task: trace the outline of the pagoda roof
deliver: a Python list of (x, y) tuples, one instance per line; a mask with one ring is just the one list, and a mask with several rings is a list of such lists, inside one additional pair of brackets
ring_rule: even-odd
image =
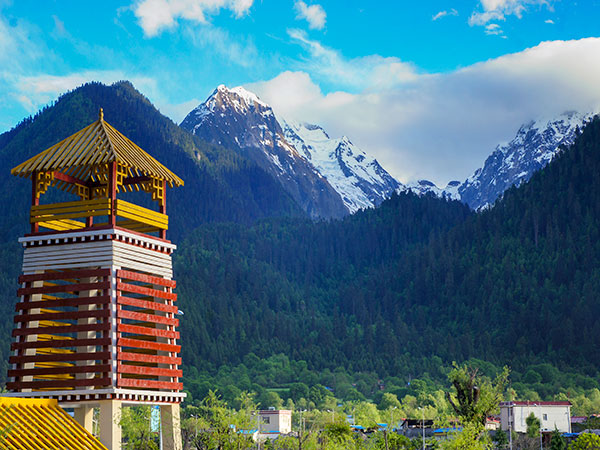
[(12, 175), (24, 177), (31, 177), (34, 172), (50, 172), (57, 171), (84, 181), (90, 181), (93, 177), (95, 167), (109, 163), (115, 162), (131, 170), (133, 175), (146, 176), (166, 181), (171, 187), (184, 185), (184, 181), (104, 120), (102, 109), (100, 109), (99, 119), (86, 127), (19, 165), (11, 170)]
[(50, 399), (30, 399), (4, 397), (0, 399), (0, 427), (4, 430), (0, 435), (0, 448), (13, 450), (55, 449), (90, 450), (106, 450), (106, 447), (80, 425), (58, 405), (56, 400)]

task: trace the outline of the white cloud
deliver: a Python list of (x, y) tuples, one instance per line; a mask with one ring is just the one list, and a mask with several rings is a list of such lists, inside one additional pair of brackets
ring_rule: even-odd
[(444, 17), (449, 15), (452, 16), (458, 16), (458, 12), (456, 9), (452, 8), (451, 10), (447, 11), (448, 10), (441, 11), (436, 14), (432, 17), (432, 21), (436, 21)]
[(548, 6), (550, 0), (480, 0), (481, 8), (483, 10), (473, 12), (469, 19), (469, 25), (473, 26), (475, 25), (482, 26), (487, 24), (491, 21), (504, 21), (507, 16), (511, 16), (513, 15), (520, 19), (525, 11), (527, 10), (527, 6), (532, 6), (537, 5), (541, 7), (545, 5)]
[(314, 29), (323, 29), (325, 25), (326, 21), (326, 15), (325, 11), (321, 5), (315, 4), (308, 6), (305, 2), (301, 0), (297, 0), (294, 5), (297, 12), (297, 19), (305, 19), (309, 24), (309, 28)]
[(165, 29), (174, 28), (177, 24), (178, 19), (184, 19), (200, 23), (207, 23), (207, 15), (218, 13), (222, 9), (226, 9), (231, 11), (239, 18), (246, 14), (249, 10), (253, 3), (253, 0), (138, 0), (133, 7), (134, 13), (138, 19), (139, 23), (147, 37), (155, 36)]
[(15, 76), (11, 80), (14, 90), (13, 94), (25, 109), (31, 113), (35, 112), (41, 107), (56, 99), (59, 95), (75, 88), (90, 81), (98, 81), (106, 84), (110, 84), (120, 80), (130, 80), (134, 85), (138, 89), (150, 96), (157, 93), (158, 91), (156, 82), (152, 78), (127, 74), (120, 71), (84, 71), (61, 76), (45, 74), (26, 76)]
[(227, 60), (232, 63), (247, 68), (256, 67), (260, 62), (260, 58), (259, 53), (251, 37), (232, 37), (227, 30), (207, 24), (200, 27), (185, 27), (184, 34), (196, 47), (201, 48), (209, 53), (214, 53)]
[(497, 23), (492, 23), (485, 26), (485, 33), (489, 35), (499, 35), (503, 34), (503, 31)]
[(323, 46), (320, 42), (309, 39), (304, 31), (293, 29), (287, 31), (290, 37), (304, 47), (310, 56), (307, 60), (299, 64), (298, 68), (317, 75), (326, 80), (333, 81), (338, 85), (351, 89), (359, 89), (384, 88), (416, 79), (417, 74), (414, 66), (395, 57), (383, 57), (379, 55), (372, 55), (348, 60), (336, 50)]
[(552, 24), (556, 23), (551, 19), (548, 19), (544, 21), (546, 22), (544, 23), (548, 24)]
[(510, 140), (521, 124), (541, 115), (550, 116), (569, 110), (588, 111), (600, 107), (600, 85), (596, 82), (600, 75), (600, 38), (589, 38), (580, 40), (545, 42), (519, 53), (507, 55), (446, 74), (420, 75), (410, 82), (381, 89), (355, 93), (341, 91), (324, 93), (310, 75), (302, 71), (285, 72), (271, 80), (247, 86), (284, 116), (321, 123), (333, 136), (348, 135), (352, 141), (374, 156), (391, 172), (403, 181), (426, 178), (442, 185), (452, 179), (463, 180), (479, 167), (499, 142)]

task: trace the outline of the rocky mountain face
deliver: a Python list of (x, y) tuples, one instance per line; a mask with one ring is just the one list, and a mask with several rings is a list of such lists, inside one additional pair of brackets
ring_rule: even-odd
[(440, 197), (460, 200), (475, 210), (484, 209), (492, 205), (509, 188), (514, 185), (519, 185), (529, 180), (534, 173), (548, 164), (561, 149), (568, 147), (574, 142), (577, 128), (581, 129), (593, 117), (594, 113), (585, 113), (567, 112), (557, 117), (550, 119), (539, 119), (521, 126), (516, 135), (510, 142), (498, 145), (494, 151), (486, 160), (482, 168), (477, 169), (469, 178), (462, 183), (454, 181), (449, 183), (446, 188), (441, 189), (425, 179), (407, 186), (418, 194), (430, 192)]
[(354, 144), (345, 136), (339, 139), (331, 139), (324, 129), (317, 125), (302, 123), (296, 123), (280, 118), (285, 137), (298, 151), (305, 158), (322, 174), (340, 195), (345, 205), (351, 213), (361, 209), (377, 206), (393, 192), (402, 185), (383, 169), (376, 159), (369, 156)]
[(359, 149), (347, 138), (331, 139), (320, 126), (289, 121), (275, 115), (271, 107), (262, 101), (254, 94), (241, 87), (229, 89), (221, 84), (206, 101), (188, 114), (180, 126), (206, 141), (233, 149), (254, 161), (278, 180), (284, 188), (312, 218), (338, 218), (361, 209), (377, 205), (402, 185), (382, 168), (377, 161)]

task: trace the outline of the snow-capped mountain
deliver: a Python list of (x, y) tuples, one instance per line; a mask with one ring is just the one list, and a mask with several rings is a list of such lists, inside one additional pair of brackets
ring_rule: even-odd
[(321, 126), (304, 123), (296, 123), (280, 118), (279, 121), (282, 125), (285, 137), (328, 181), (340, 195), (346, 207), (352, 212), (378, 205), (394, 191), (402, 185), (382, 168), (376, 159), (370, 157), (363, 151), (356, 146), (345, 136), (339, 139), (332, 139)]
[(234, 149), (255, 162), (278, 180), (290, 195), (314, 218), (340, 217), (356, 210), (377, 205), (401, 185), (372, 158), (359, 149), (347, 138), (333, 139), (319, 126), (289, 121), (275, 115), (271, 107), (262, 101), (254, 94), (241, 87), (229, 89), (221, 84), (209, 98), (186, 116), (181, 126), (209, 142)]
[(542, 168), (551, 161), (561, 148), (570, 146), (574, 141), (577, 128), (580, 128), (593, 117), (594, 113), (586, 113), (566, 112), (558, 117), (550, 119), (538, 119), (520, 127), (514, 139), (507, 143), (498, 145), (495, 150), (486, 160), (483, 167), (479, 169), (460, 186), (458, 190), (461, 200), (473, 209), (477, 210), (491, 206), (511, 185), (518, 185), (529, 180), (534, 172)]
[(482, 168), (478, 169), (466, 180), (462, 184), (456, 181), (450, 182), (446, 188), (442, 189), (438, 187), (432, 182), (425, 180), (407, 184), (408, 188), (420, 195), (430, 192), (440, 197), (459, 200), (467, 204), (473, 209), (478, 210), (486, 208), (493, 204), (505, 191), (513, 185), (518, 185), (529, 180), (534, 172), (542, 168), (551, 161), (561, 148), (570, 146), (573, 142), (577, 128), (581, 128), (593, 117), (595, 113), (586, 113), (566, 112), (558, 117), (535, 120), (521, 126), (514, 139), (507, 143), (499, 144), (494, 151), (486, 160)]
[(221, 84), (208, 99), (188, 114), (181, 124), (182, 128), (186, 129), (208, 142), (235, 150), (255, 163), (276, 179), (297, 203), (301, 207), (313, 218), (338, 218), (348, 214), (348, 210), (344, 205), (340, 196), (320, 173), (286, 140), (281, 127), (270, 106), (260, 100), (257, 96), (241, 87), (230, 89)]
[(444, 189), (440, 188), (432, 182), (427, 180), (417, 180), (419, 181), (407, 183), (404, 190), (410, 190), (419, 195), (423, 195), (429, 193), (431, 193), (438, 197), (450, 200), (460, 200), (460, 194), (457, 192), (461, 184), (460, 181), (450, 181)]

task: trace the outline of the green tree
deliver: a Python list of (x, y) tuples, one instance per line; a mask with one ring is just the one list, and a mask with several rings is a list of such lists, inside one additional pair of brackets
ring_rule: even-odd
[(151, 406), (134, 406), (121, 409), (121, 414), (119, 423), (122, 429), (122, 436), (125, 442), (123, 446), (124, 450), (158, 450), (155, 434), (151, 432)]
[(468, 423), (463, 426), (463, 430), (453, 435), (450, 439), (440, 442), (440, 448), (443, 450), (491, 450), (493, 447), (487, 434), (484, 429), (483, 425), (476, 423)]
[(502, 395), (508, 380), (509, 369), (505, 366), (500, 374), (492, 382), (488, 377), (482, 376), (477, 368), (472, 368), (466, 365), (460, 366), (453, 362), (453, 370), (449, 373), (448, 378), (455, 390), (454, 395), (447, 391), (447, 399), (454, 410), (460, 417), (464, 424), (473, 423), (484, 425), (487, 417), (497, 410), (499, 402), (502, 400)]
[(600, 436), (593, 434), (587, 433), (583, 433), (573, 442), (568, 446), (569, 450), (600, 450)]
[(496, 447), (499, 449), (503, 449), (508, 447), (509, 443), (509, 439), (507, 435), (507, 433), (500, 429), (496, 431), (496, 432), (493, 439), (496, 443)]
[(540, 430), (540, 420), (536, 417), (534, 413), (532, 412), (526, 419), (527, 430), (526, 433), (530, 438), (534, 438), (538, 436), (539, 436)]
[(557, 429), (555, 429), (552, 433), (550, 445), (550, 450), (566, 450), (567, 446), (565, 440)]

